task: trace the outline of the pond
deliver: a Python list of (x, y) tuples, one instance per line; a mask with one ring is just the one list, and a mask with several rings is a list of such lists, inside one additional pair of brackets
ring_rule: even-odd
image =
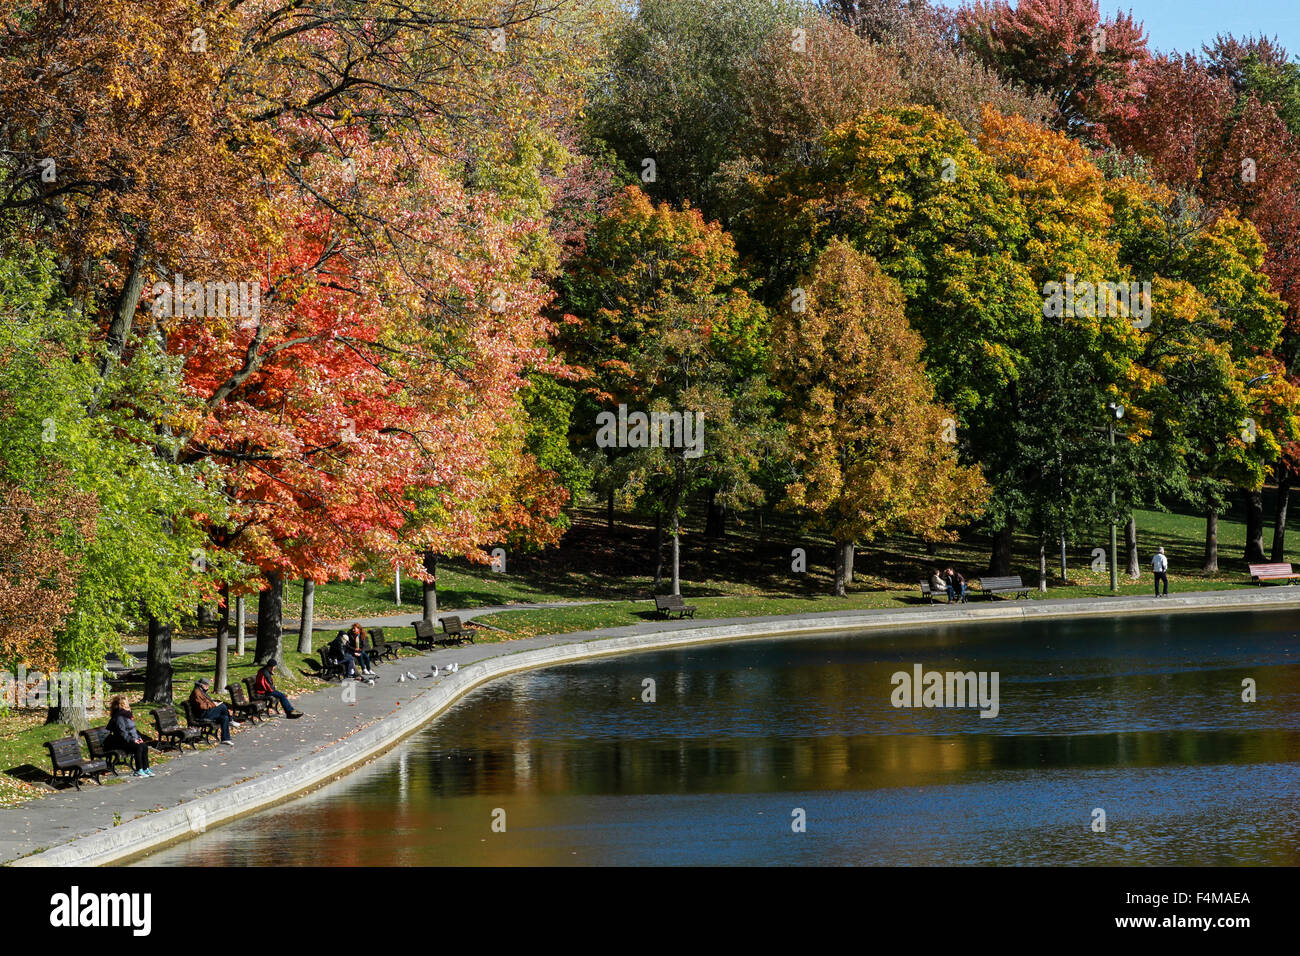
[[(356, 772), (302, 798), (228, 824), (137, 861), (141, 865), (993, 865), (1300, 864), (1300, 624), (1295, 611), (1138, 615), (1130, 618), (969, 624), (800, 638), (773, 638), (628, 655), (514, 675), (483, 686), (396, 749)], [(997, 708), (925, 706), (920, 686), (911, 707), (895, 706), (919, 666), (921, 672), (985, 674)], [(941, 679), (931, 703), (964, 686)], [(1244, 680), (1254, 681), (1257, 701), (1242, 701)]]

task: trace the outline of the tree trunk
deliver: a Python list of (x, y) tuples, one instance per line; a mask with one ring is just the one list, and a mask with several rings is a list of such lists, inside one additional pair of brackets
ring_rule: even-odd
[(766, 540), (765, 531), (764, 510), (761, 504), (758, 509), (758, 515), (757, 515), (759, 535), (759, 541), (762, 545)]
[(680, 595), (680, 521), (675, 507), (672, 522), (672, 546), (671, 551), (672, 559), (671, 563), (672, 575), (672, 595)]
[(1013, 526), (1009, 521), (1006, 527), (995, 531), (993, 539), (992, 551), (988, 571), (988, 576), (1009, 576), (1011, 572), (1011, 567), (1013, 536)]
[(432, 551), (425, 551), (423, 555), (423, 567), (430, 580), (423, 582), (422, 593), (422, 619), (426, 622), (432, 623), (438, 611), (437, 586), (436, 576), (438, 555)]
[(1207, 513), (1203, 571), (1209, 573), (1217, 573), (1219, 569), (1218, 564), (1218, 513), (1212, 510)]
[(215, 665), (214, 684), (217, 689), (224, 689), (229, 682), (228, 677), (228, 652), (230, 632), (231, 613), (228, 585), (223, 585), (221, 593), (222, 597), (221, 613), (218, 620), (215, 659)]
[(173, 703), (172, 627), (169, 623), (165, 625), (151, 614), (148, 621), (148, 647), (144, 694), (143, 700), (147, 703), (169, 705)]
[(615, 493), (612, 487), (608, 491), (607, 497), (606, 512), (607, 530), (614, 531), (614, 517)]
[[(62, 681), (58, 680), (56, 674), (54, 679), (47, 678), (46, 687), (47, 716), (45, 725), (66, 724), (77, 734), (91, 727), (86, 707), (94, 692), (94, 687), (80, 687), (76, 680)], [(15, 691), (21, 695), (23, 691), (15, 687)]]
[(664, 516), (662, 512), (656, 512), (655, 551), (656, 559), (653, 588), (657, 594), (662, 588), (664, 560), (663, 556), (664, 534)]
[(302, 601), (298, 645), (298, 652), (304, 654), (310, 654), (312, 650), (312, 629), (314, 621), (314, 603), (315, 581), (307, 577), (303, 580)]
[(1247, 527), (1246, 542), (1243, 558), (1247, 563), (1261, 563), (1265, 561), (1265, 557), (1263, 549), (1263, 530), (1264, 524), (1262, 498), (1262, 491), (1248, 491), (1246, 495), (1247, 517)]
[(1285, 539), (1287, 518), (1292, 478), (1289, 468), (1281, 464), (1278, 468), (1278, 480), (1272, 549), (1270, 560), (1275, 563), (1285, 562)]
[(1040, 535), (1039, 550), (1039, 582), (1038, 586), (1041, 593), (1048, 591), (1047, 576), (1046, 539), (1045, 535)]
[(711, 539), (720, 539), (725, 537), (726, 529), (726, 504), (719, 504), (716, 500), (716, 490), (710, 490), (706, 516), (705, 536)]
[(835, 562), (834, 595), (841, 598), (846, 595), (848, 583), (852, 582), (854, 558), (854, 545), (852, 541), (835, 541)]
[(273, 661), (278, 664), (282, 659), (282, 617), (283, 579), (278, 573), (267, 572), (268, 587), (258, 595), (257, 634), (255, 657), (255, 663), (262, 665)]
[(1125, 526), (1125, 543), (1128, 555), (1128, 576), (1133, 579), (1137, 579), (1140, 575), (1140, 569), (1135, 520), (1135, 516), (1130, 514)]
[(245, 652), (246, 632), (246, 613), (245, 596), (236, 597), (236, 655), (242, 657)]
[(928, 539), (925, 543), (925, 552), (928, 557), (933, 558), (937, 556), (937, 542)]
[(205, 603), (199, 603), (196, 609), (196, 624), (200, 629), (210, 627), (217, 623), (217, 619), (213, 612), (212, 607)]

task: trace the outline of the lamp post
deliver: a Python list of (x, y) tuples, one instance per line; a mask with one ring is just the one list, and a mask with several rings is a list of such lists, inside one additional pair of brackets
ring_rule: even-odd
[(1108, 422), (1108, 434), (1111, 451), (1112, 479), (1111, 502), (1110, 546), (1110, 586), (1112, 593), (1119, 593), (1117, 572), (1118, 558), (1116, 512), (1116, 496), (1113, 473), (1114, 467), (1114, 448), (1115, 422), (1124, 416), (1124, 406), (1112, 402), (1108, 406), (1111, 412), (1111, 417)]

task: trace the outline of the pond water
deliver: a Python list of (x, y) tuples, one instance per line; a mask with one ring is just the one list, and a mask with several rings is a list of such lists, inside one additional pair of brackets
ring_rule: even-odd
[[(1273, 611), (1135, 616), (1124, 619), (969, 624), (818, 637), (766, 639), (623, 656), (510, 676), (481, 687), (397, 749), (346, 778), (304, 797), (216, 829), (138, 861), (142, 865), (737, 865), (1300, 864), (1300, 615)], [(983, 718), (975, 707), (895, 707), (897, 673), (913, 674), (917, 664), (925, 671), (997, 673), (997, 716)], [(1255, 681), (1257, 702), (1242, 702), (1245, 678)], [(646, 678), (654, 681), (654, 702), (646, 702)]]

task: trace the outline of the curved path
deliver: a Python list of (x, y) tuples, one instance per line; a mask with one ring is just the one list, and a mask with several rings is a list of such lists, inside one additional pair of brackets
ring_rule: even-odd
[[(1151, 597), (1015, 601), (699, 621), (645, 622), (618, 628), (438, 650), (384, 665), (376, 686), (355, 685), (355, 700), (348, 700), (338, 685), (300, 697), (295, 703), (310, 715), (298, 721), (275, 719), (240, 729), (234, 747), (212, 747), (163, 764), (152, 779), (124, 778), (119, 784), (58, 793), (0, 812), (0, 861), (16, 865), (94, 865), (124, 859), (286, 799), (336, 777), (384, 751), (418, 729), (473, 687), (502, 674), (597, 656), (679, 645), (760, 637), (968, 622), (1128, 614), (1300, 607), (1300, 588), (1283, 588), (1183, 593), (1157, 600)], [(460, 663), (456, 674), (427, 678), (432, 664)], [(418, 674), (416, 680), (397, 681), (399, 672)]]

